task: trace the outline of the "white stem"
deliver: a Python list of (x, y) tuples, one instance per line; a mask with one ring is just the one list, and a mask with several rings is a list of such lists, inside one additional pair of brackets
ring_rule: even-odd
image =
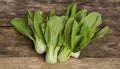
[(49, 63), (53, 64), (57, 62), (58, 50), (59, 52), (60, 47), (57, 47), (55, 48), (51, 46), (51, 47), (48, 48), (46, 52), (46, 62)]
[(75, 58), (78, 58), (80, 55), (80, 51), (79, 51), (75, 53), (73, 51), (71, 55), (71, 56)]
[(34, 41), (35, 47), (35, 49), (38, 54), (46, 53), (45, 52), (46, 50), (46, 46), (44, 42), (43, 42), (38, 38), (37, 37), (35, 43)]

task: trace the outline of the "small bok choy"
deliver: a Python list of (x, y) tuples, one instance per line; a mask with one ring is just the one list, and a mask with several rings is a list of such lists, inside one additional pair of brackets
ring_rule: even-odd
[(44, 16), (42, 12), (37, 12), (34, 14), (30, 11), (28, 9), (28, 13), (27, 16), (28, 20), (23, 18), (15, 18), (11, 20), (12, 25), (16, 28), (16, 30), (23, 34), (24, 35), (32, 40), (34, 44), (36, 52), (39, 54), (41, 54), (45, 52), (46, 50), (46, 46), (44, 38), (44, 32), (41, 30), (45, 28), (43, 27), (45, 20)]

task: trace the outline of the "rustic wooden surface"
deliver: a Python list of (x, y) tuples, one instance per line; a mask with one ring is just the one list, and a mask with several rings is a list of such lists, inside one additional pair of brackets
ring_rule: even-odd
[(49, 64), (45, 63), (43, 59), (38, 57), (16, 57), (18, 58), (14, 57), (10, 58), (10, 57), (8, 58), (0, 58), (0, 69), (119, 69), (120, 67), (120, 63), (119, 65), (120, 58), (89, 58), (77, 59), (71, 58), (69, 61), (62, 63), (57, 62), (56, 64)]
[[(119, 69), (120, 67), (120, 0), (0, 0), (0, 69), (81, 69)], [(75, 2), (78, 3), (79, 9), (88, 9), (89, 12), (94, 11), (100, 12), (101, 13), (103, 18), (103, 22), (102, 26), (108, 25), (111, 28), (106, 36), (102, 38), (89, 44), (89, 45), (81, 54), (80, 58), (78, 59), (71, 58), (70, 60), (64, 63), (59, 63), (59, 62), (54, 65), (49, 64), (45, 64), (43, 55), (39, 55), (35, 53), (33, 45), (31, 41), (20, 34), (14, 29), (10, 23), (10, 20), (15, 17), (26, 17), (25, 14), (26, 14), (26, 10), (29, 9), (33, 11), (43, 11), (46, 15), (49, 14), (49, 11), (54, 10), (52, 9), (57, 10), (57, 11), (59, 15), (64, 14), (66, 14), (64, 12), (66, 11), (68, 4)]]

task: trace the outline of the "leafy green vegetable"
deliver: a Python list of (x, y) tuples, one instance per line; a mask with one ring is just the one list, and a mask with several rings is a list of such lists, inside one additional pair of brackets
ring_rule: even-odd
[(61, 17), (55, 16), (54, 16), (50, 18), (47, 23), (45, 34), (45, 38), (47, 45), (46, 58), (46, 62), (49, 63), (56, 63), (57, 62), (57, 58), (58, 52), (60, 48), (60, 46), (58, 46), (58, 43), (57, 45), (59, 37), (61, 32), (62, 31), (64, 26), (63, 27), (63, 22)]
[(81, 10), (75, 14), (75, 18), (77, 22), (80, 22), (82, 18), (84, 18), (87, 14), (87, 10)]
[(69, 4), (66, 14), (66, 16), (71, 17), (75, 17), (75, 16), (77, 9), (77, 4), (75, 3), (70, 5)]
[(95, 34), (93, 38), (93, 39), (97, 39), (102, 37), (108, 32), (109, 28), (108, 26), (107, 26), (103, 28), (97, 32)]
[(52, 10), (50, 13), (49, 18), (57, 15), (56, 11)]
[(36, 33), (35, 32), (34, 27), (33, 23), (34, 25), (33, 21), (34, 15), (29, 9), (27, 12), (27, 14), (28, 26), (31, 28), (32, 32)]
[(18, 30), (20, 33), (34, 41), (34, 38), (32, 36), (32, 32), (27, 25), (27, 20), (23, 18), (15, 18), (11, 20), (12, 25), (15, 26), (16, 30)]
[(59, 17), (53, 9), (48, 16), (46, 16), (41, 12), (43, 11), (33, 13), (29, 10), (28, 9), (27, 15), (27, 19), (23, 18), (15, 18), (11, 20), (12, 25), (14, 26), (16, 30), (33, 41), (35, 48), (35, 49), (38, 54), (42, 54), (42, 53), (46, 52), (45, 55), (46, 53), (45, 59), (47, 63), (51, 63), (52, 64), (57, 62), (57, 59), (61, 62), (67, 61), (70, 57), (71, 56), (78, 58), (80, 54), (80, 52), (86, 48), (86, 47), (92, 40), (97, 39), (102, 37), (108, 32), (109, 28), (110, 27), (106, 26), (98, 30), (97, 28), (102, 22), (102, 18), (100, 13), (94, 12), (88, 13), (87, 10), (81, 10), (77, 11), (77, 4), (76, 3), (69, 5), (65, 15)]
[[(66, 13), (69, 18), (69, 19), (74, 18), (74, 23), (71, 23), (74, 25), (72, 25), (65, 26), (64, 32), (65, 31), (63, 34), (63, 36), (65, 32), (66, 33), (65, 36), (67, 36), (62, 39), (64, 39), (63, 46), (60, 51), (58, 56), (58, 60), (62, 62), (67, 61), (69, 59), (70, 55), (74, 57), (79, 57), (80, 51), (81, 51), (90, 43), (93, 38), (98, 38), (103, 36), (108, 30), (108, 28), (104, 28), (106, 29), (102, 28), (104, 29), (98, 32), (100, 33), (96, 32), (97, 29), (96, 28), (102, 23), (102, 19), (100, 14), (96, 12), (89, 13), (87, 16), (87, 10), (82, 10), (75, 14), (74, 13), (74, 17), (70, 17), (72, 11), (73, 5), (70, 5), (68, 8), (67, 13)], [(67, 25), (67, 23), (65, 24)], [(67, 28), (69, 29), (66, 29)]]
[(34, 16), (34, 22), (33, 20), (34, 24), (34, 36), (36, 40), (35, 45), (36, 52), (40, 54), (44, 53), (46, 50), (46, 45), (44, 39), (44, 33), (43, 35), (41, 24), (45, 23), (44, 22), (44, 16), (42, 12), (36, 12)]
[(70, 43), (71, 39), (71, 36), (72, 28), (74, 21), (74, 20), (75, 19), (72, 18), (68, 19), (67, 23), (66, 23), (63, 35), (63, 46), (60, 52), (59, 53), (58, 60), (62, 62), (63, 61), (65, 61), (69, 58), (72, 51), (71, 51), (70, 47), (71, 41)]
[(68, 17), (72, 16), (71, 15), (72, 4), (68, 6), (68, 8), (66, 12), (66, 16)]
[(43, 14), (40, 12), (36, 12), (34, 16), (31, 11), (28, 10), (28, 16), (27, 14), (28, 18), (28, 22), (26, 19), (20, 18), (16, 18), (12, 19), (12, 21), (11, 22), (16, 29), (17, 30), (24, 35), (30, 38), (33, 42), (35, 46), (35, 49), (38, 54), (41, 54), (45, 52), (46, 51), (46, 47), (44, 39), (44, 36), (42, 30), (42, 26), (40, 25), (44, 22), (43, 19), (44, 21)]

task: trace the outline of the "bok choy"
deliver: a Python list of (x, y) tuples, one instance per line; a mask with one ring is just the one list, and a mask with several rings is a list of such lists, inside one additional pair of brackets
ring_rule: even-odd
[(54, 16), (52, 18), (51, 16), (47, 23), (45, 34), (45, 38), (47, 46), (46, 55), (46, 62), (51, 63), (56, 63), (57, 61), (58, 52), (60, 48), (59, 44), (57, 43), (59, 43), (59, 39), (61, 35), (61, 33), (64, 27), (64, 23), (62, 17)]
[(45, 52), (46, 50), (46, 46), (45, 41), (43, 35), (44, 37), (44, 33), (42, 31), (43, 27), (41, 26), (44, 22), (45, 19), (42, 12), (36, 12), (33, 16), (33, 13), (32, 12), (28, 10), (28, 14), (27, 17), (28, 15), (28, 20), (23, 18), (16, 18), (12, 19), (11, 24), (12, 22), (12, 24), (16, 29), (18, 31), (32, 40), (34, 44), (36, 52), (39, 54), (41, 54)]
[[(70, 6), (67, 11), (71, 12), (71, 13), (69, 13), (69, 16), (67, 15), (69, 17), (70, 20), (72, 18), (72, 19), (75, 19), (73, 20), (74, 22), (71, 23), (71, 22), (66, 23), (65, 29), (64, 30), (63, 36), (65, 36), (63, 41), (65, 41), (63, 42), (63, 46), (60, 51), (58, 56), (58, 59), (59, 61), (63, 62), (68, 60), (70, 56), (76, 57), (76, 58), (79, 57), (80, 54), (80, 51), (82, 51), (94, 39), (102, 37), (108, 31), (108, 26), (104, 27), (102, 30), (99, 30), (99, 32), (96, 32), (97, 31), (97, 28), (102, 23), (102, 18), (101, 18), (101, 15), (98, 13), (97, 12), (93, 12), (88, 14), (88, 15), (86, 10), (82, 10), (77, 13), (77, 14), (72, 15), (72, 13), (75, 13), (76, 11), (75, 10), (77, 8), (75, 7), (75, 9), (74, 9), (74, 6), (76, 6), (76, 4), (73, 5), (72, 6), (70, 5)], [(75, 12), (73, 12), (74, 11), (69, 9), (71, 7), (72, 9), (74, 9)], [(73, 17), (70, 16), (71, 14)], [(68, 12), (67, 12), (68, 13)], [(104, 31), (103, 31), (104, 30)], [(65, 43), (64, 43), (65, 42)]]
[(83, 50), (87, 47), (90, 42), (96, 39), (98, 39), (102, 37), (108, 32), (109, 28), (110, 27), (106, 26), (100, 29), (101, 28), (98, 28), (102, 22), (102, 17), (100, 13), (95, 12), (87, 13), (89, 12), (85, 9), (77, 11), (77, 4), (76, 3), (69, 5), (67, 10), (65, 14), (66, 15), (58, 16), (55, 10), (51, 11), (49, 15), (47, 16), (44, 15), (42, 11), (38, 11), (34, 13), (29, 10), (28, 10), (27, 14), (27, 18), (13, 18), (11, 21), (12, 24), (18, 32), (19, 32), (33, 41), (35, 49), (38, 54), (45, 54), (45, 60), (48, 64), (49, 63), (53, 64), (56, 63), (58, 59), (60, 62), (64, 62), (68, 60), (71, 56), (77, 58), (78, 58), (82, 50)]

